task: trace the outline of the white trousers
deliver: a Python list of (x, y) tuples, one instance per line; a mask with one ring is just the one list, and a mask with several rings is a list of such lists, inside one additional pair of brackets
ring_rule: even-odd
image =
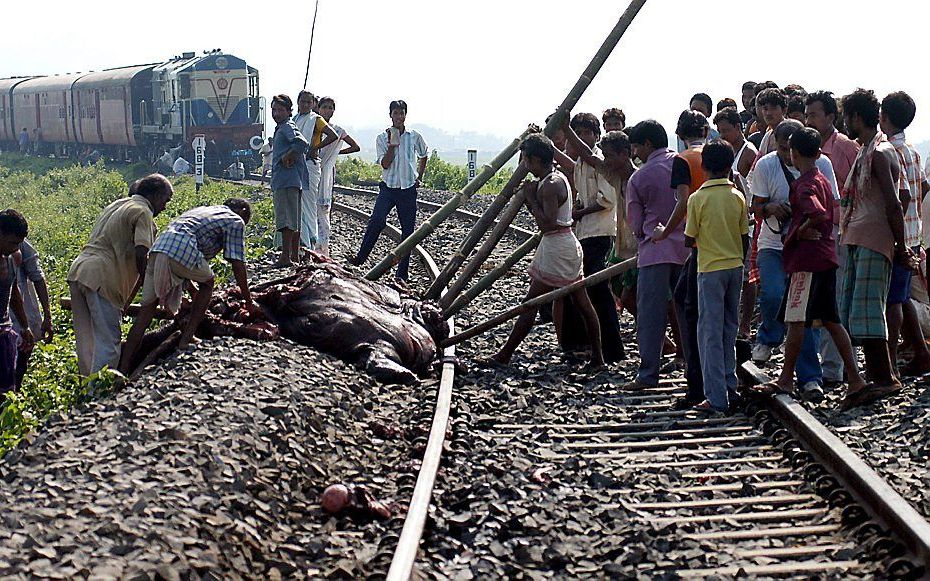
[(77, 282), (69, 282), (72, 305), (73, 324), (75, 333), (79, 370), (83, 376), (89, 376), (97, 372), (105, 366), (115, 370), (119, 363), (121, 334), (121, 309), (96, 292)]
[(321, 173), (321, 168), (318, 161), (307, 159), (306, 163), (309, 176), (309, 187), (301, 192), (301, 245), (306, 248), (311, 249), (315, 248), (318, 238), (317, 209), (317, 195), (319, 188)]

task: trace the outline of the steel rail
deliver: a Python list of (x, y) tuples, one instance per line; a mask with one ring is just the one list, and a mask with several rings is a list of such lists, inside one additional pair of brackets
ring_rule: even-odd
[[(333, 190), (348, 195), (364, 195), (370, 197), (376, 197), (378, 193), (377, 191), (361, 188), (336, 185)], [(512, 224), (507, 228), (510, 233), (522, 242), (532, 237), (534, 232)], [(459, 208), (453, 212), (454, 215), (464, 220), (475, 222), (482, 216)], [(424, 200), (418, 199), (417, 204), (420, 209), (430, 212), (434, 212), (443, 206), (441, 204)]]
[(830, 472), (837, 478), (840, 482), (873, 517), (902, 541), (926, 566), (930, 568), (930, 525), (918, 511), (842, 441), (791, 397), (787, 395), (778, 395), (767, 405), (772, 412), (818, 460)]
[[(403, 526), (387, 576), (388, 581), (405, 581), (411, 577), (423, 532), (440, 463), (451, 410), (452, 392), (455, 375), (455, 346), (443, 349), (441, 377), (436, 399), (433, 418), (426, 447)], [(439, 275), (439, 268), (431, 256), (420, 244), (414, 248), (432, 279)], [(362, 210), (335, 201), (331, 204), (333, 210), (365, 220), (371, 216)], [(388, 235), (397, 240), (402, 240), (401, 232), (395, 226), (389, 225), (385, 228)], [(452, 319), (447, 319), (452, 334), (455, 324)]]
[[(368, 197), (377, 197), (378, 191), (357, 187), (334, 185), (334, 191), (350, 196), (362, 195)], [(209, 178), (213, 180), (254, 187), (261, 186), (265, 189), (270, 189), (267, 184), (263, 186), (253, 174), (250, 179), (242, 180), (234, 180), (226, 178)], [(536, 233), (527, 229), (510, 224), (507, 231), (521, 242), (526, 241)], [(473, 223), (480, 219), (481, 215), (458, 208), (452, 213), (457, 217)], [(441, 208), (443, 204), (417, 199), (417, 206), (422, 210), (432, 213)], [(392, 238), (396, 237), (391, 233)]]
[[(930, 524), (878, 474), (837, 437), (790, 396), (780, 395), (760, 402), (839, 483), (880, 524), (903, 543), (926, 567), (930, 564)], [(396, 581), (409, 579), (412, 573), (435, 483), (451, 407), (452, 384), (454, 379), (454, 347), (444, 350), (441, 379), (428, 443), (407, 514), (387, 578)], [(754, 382), (764, 382), (770, 379), (754, 365), (748, 364), (741, 368), (742, 376)], [(334, 201), (333, 210), (365, 220), (369, 217), (368, 212)], [(419, 244), (415, 249), (432, 278), (440, 271), (428, 253)], [(373, 191), (339, 187), (345, 192), (375, 195)], [(402, 234), (390, 224), (386, 229), (389, 236), (396, 239)], [(476, 215), (462, 211), (459, 217), (466, 220), (478, 219)], [(707, 573), (695, 569), (692, 573)], [(844, 565), (838, 562), (832, 566)]]
[[(899, 538), (916, 557), (930, 570), (930, 523), (880, 475), (864, 461), (828, 428), (818, 420), (790, 395), (781, 394), (774, 397), (763, 399), (762, 403), (840, 483), (872, 517)], [(742, 371), (755, 382), (764, 383), (772, 380), (752, 362), (742, 364)]]

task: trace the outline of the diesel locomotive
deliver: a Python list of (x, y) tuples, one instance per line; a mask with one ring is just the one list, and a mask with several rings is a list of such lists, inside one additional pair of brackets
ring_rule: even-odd
[(188, 52), (161, 63), (129, 66), (94, 72), (0, 79), (0, 143), (4, 149), (15, 148), (23, 130), (32, 144), (38, 143), (43, 151), (61, 156), (79, 156), (92, 149), (114, 159), (155, 161), (166, 150), (185, 151), (195, 135), (203, 134), (207, 142), (207, 162), (209, 166), (222, 167), (239, 157), (251, 156), (250, 140), (261, 140), (264, 132), (264, 103), (260, 97), (258, 71), (244, 60), (216, 49), (199, 54)]

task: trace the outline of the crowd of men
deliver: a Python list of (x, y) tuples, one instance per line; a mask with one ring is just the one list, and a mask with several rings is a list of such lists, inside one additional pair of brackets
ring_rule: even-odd
[[(628, 127), (622, 109), (574, 114), (552, 138), (534, 133), (521, 143), (521, 166), (536, 178), (520, 185), (542, 237), (530, 268), (528, 299), (570, 284), (636, 256), (636, 266), (619, 277), (579, 290), (554, 304), (549, 314), (564, 351), (589, 351), (592, 369), (625, 359), (620, 314), (626, 309), (635, 322), (639, 362), (637, 376), (624, 389), (648, 390), (676, 365), (685, 370), (689, 390), (676, 408), (726, 413), (741, 397), (736, 390), (736, 344), (754, 338), (751, 358), (764, 364), (782, 347), (785, 357), (778, 379), (757, 389), (816, 398), (846, 383), (843, 407), (863, 405), (901, 389), (901, 377), (930, 374), (930, 355), (911, 295), (927, 297), (927, 278), (921, 266), (930, 235), (921, 206), (930, 187), (918, 153), (904, 136), (916, 114), (916, 103), (904, 92), (893, 92), (880, 102), (872, 91), (859, 89), (837, 100), (830, 92), (749, 82), (742, 86), (742, 112), (731, 98), (714, 104), (707, 94), (696, 93), (676, 123), (677, 151), (670, 149), (666, 128), (651, 118)], [(189, 345), (213, 295), (214, 277), (209, 261), (221, 251), (231, 266), (247, 309), (253, 309), (245, 261), (245, 226), (252, 216), (249, 202), (239, 199), (186, 211), (157, 236), (153, 220), (172, 199), (172, 184), (155, 173), (132, 184), (128, 196), (105, 207), (68, 275), (80, 372), (90, 376), (106, 366), (127, 372), (157, 308), (177, 313), (184, 290), (191, 292), (190, 313), (179, 346)], [(335, 100), (300, 92), (296, 115), (286, 94), (271, 99), (276, 130), (262, 150), (270, 179), (281, 250), (275, 268), (298, 264), (309, 250), (329, 254), (330, 219), (336, 157), (359, 150), (358, 144), (334, 122)], [(0, 391), (20, 384), (37, 333), (48, 341), (52, 334), (47, 286), (22, 214), (9, 209), (0, 213)], [(377, 161), (383, 169), (379, 193), (361, 245), (347, 262), (360, 266), (369, 256), (395, 207), (405, 237), (415, 229), (417, 190), (425, 173), (428, 149), (421, 134), (406, 127), (407, 103), (399, 99), (389, 104), (390, 127), (376, 137)], [(523, 314), (492, 362), (506, 365), (537, 319), (535, 310)], [(141, 289), (141, 308), (121, 350), (120, 321)], [(395, 275), (400, 285), (407, 279), (409, 256), (401, 258)], [(860, 374), (855, 348), (861, 347), (866, 365)], [(663, 357), (674, 355), (674, 366), (663, 365)]]
[[(901, 389), (901, 377), (930, 373), (930, 355), (911, 296), (927, 296), (927, 276), (921, 265), (930, 236), (921, 206), (930, 187), (917, 151), (906, 141), (905, 132), (916, 115), (916, 103), (904, 92), (893, 92), (880, 101), (872, 91), (859, 89), (837, 100), (829, 91), (806, 92), (801, 86), (746, 82), (742, 88), (742, 112), (731, 98), (716, 103), (705, 93), (696, 93), (676, 123), (677, 151), (670, 150), (666, 129), (651, 118), (628, 127), (622, 110), (610, 108), (601, 116), (577, 112), (551, 140), (540, 134), (530, 135), (521, 147), (523, 165), (539, 179), (523, 184), (528, 206), (543, 235), (530, 269), (529, 298), (569, 284), (636, 254), (638, 268), (554, 305), (552, 315), (559, 343), (565, 351), (589, 350), (591, 367), (625, 357), (619, 339), (618, 311), (626, 310), (634, 317), (640, 361), (637, 376), (624, 389), (640, 390), (658, 386), (661, 373), (670, 371), (662, 356), (675, 354), (687, 377), (688, 391), (675, 408), (727, 413), (741, 397), (736, 390), (736, 349), (738, 340), (753, 341), (751, 359), (767, 363), (777, 349), (784, 348), (784, 361), (778, 379), (756, 389), (768, 393), (796, 393), (815, 400), (846, 383), (842, 408), (864, 405)], [(538, 316), (534, 310), (519, 317), (508, 341), (490, 361), (506, 364)], [(860, 374), (855, 348), (861, 347), (866, 365)]]

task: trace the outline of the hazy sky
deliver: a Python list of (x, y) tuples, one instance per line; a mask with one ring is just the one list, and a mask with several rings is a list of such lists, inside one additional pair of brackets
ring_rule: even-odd
[[(465, 2), (442, 0), (321, 0), (308, 88), (337, 98), (336, 120), (353, 127), (387, 123), (387, 103), (394, 98), (406, 98), (410, 108), (408, 120), (440, 127), (452, 133), (468, 130), (513, 138), (530, 121), (541, 121), (562, 99), (627, 5), (626, 1), (473, 0)], [(793, 81), (811, 90), (825, 88), (841, 94), (860, 85), (875, 89), (881, 97), (892, 90), (905, 89), (915, 98), (920, 112), (910, 132), (911, 142), (930, 140), (930, 82), (926, 75), (926, 24), (929, 11), (920, 0), (784, 0), (780, 2), (649, 0), (577, 108), (600, 113), (606, 106), (622, 106), (630, 122), (654, 116), (670, 129), (693, 92), (706, 91), (716, 101), (726, 95), (738, 99), (743, 80), (774, 80), (782, 86)], [(78, 2), (51, 0), (40, 5), (45, 16), (37, 23), (36, 5), (19, 2), (4, 5), (4, 32), (0, 37), (0, 76), (62, 73), (162, 61), (184, 51), (220, 48), (243, 58), (259, 69), (264, 96), (285, 92), (295, 96), (303, 81), (314, 1), (279, 3), (230, 0), (141, 5), (112, 0)]]

